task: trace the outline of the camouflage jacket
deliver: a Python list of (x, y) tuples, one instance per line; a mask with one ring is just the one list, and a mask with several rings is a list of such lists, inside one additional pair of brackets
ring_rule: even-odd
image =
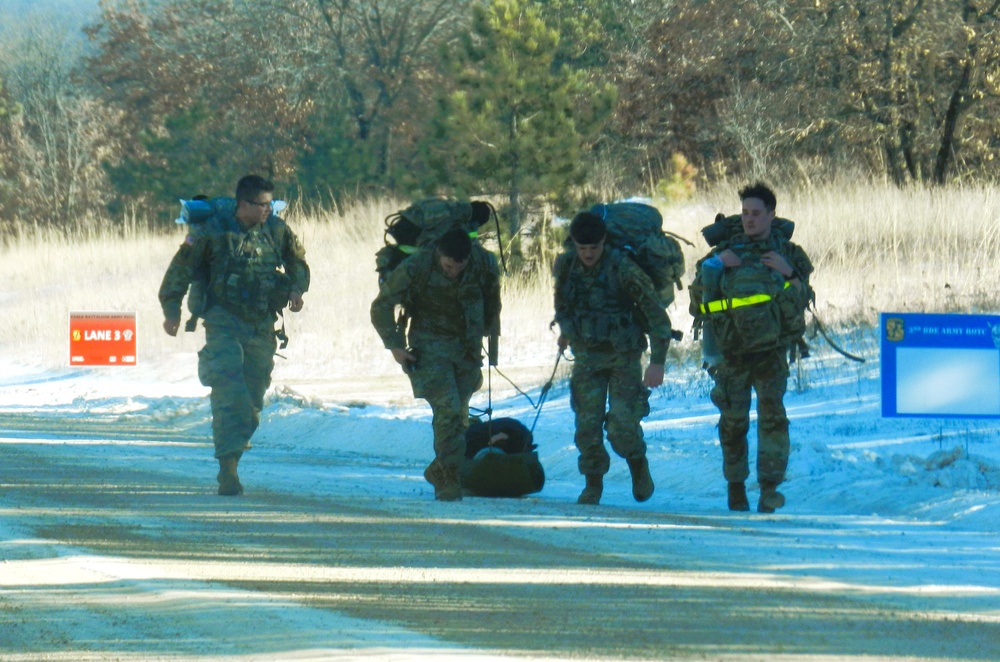
[(649, 335), (650, 361), (655, 364), (664, 363), (671, 336), (671, 323), (652, 282), (642, 269), (619, 250), (606, 246), (599, 261), (592, 269), (587, 269), (571, 250), (557, 257), (553, 269), (555, 280), (555, 320), (559, 325), (562, 336), (575, 348), (643, 351), (647, 346), (646, 335)]
[(306, 293), (310, 282), (310, 271), (305, 259), (305, 251), (297, 237), (279, 217), (272, 216), (265, 223), (245, 230), (234, 216), (210, 218), (204, 230), (189, 234), (171, 261), (160, 287), (159, 300), (166, 319), (180, 319), (181, 303), (193, 278), (207, 275), (207, 308), (218, 305), (242, 320), (253, 323), (273, 322), (277, 314), (287, 303), (290, 292)]
[[(428, 340), (436, 338), (463, 338), (467, 354), (477, 355), (482, 346), (482, 338), (493, 333), (499, 334), (501, 306), (498, 263), (494, 255), (475, 243), (467, 265), (458, 278), (450, 280), (440, 269), (434, 245), (425, 246), (404, 261), (384, 278), (378, 295), (371, 305), (370, 314), (372, 323), (387, 349), (402, 348)], [(409, 319), (409, 331), (395, 319), (396, 306), (401, 306)]]

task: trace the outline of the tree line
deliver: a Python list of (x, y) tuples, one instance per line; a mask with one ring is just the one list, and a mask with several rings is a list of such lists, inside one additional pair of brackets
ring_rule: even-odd
[(622, 191), (664, 191), (681, 166), (706, 181), (727, 177), (792, 181), (837, 176), (884, 178), (899, 185), (992, 180), (998, 173), (996, 154), (1000, 136), (1000, 0), (195, 0), (103, 0), (99, 17), (85, 27), (85, 39), (74, 40), (36, 25), (8, 39), (0, 61), (0, 216), (8, 220), (63, 226), (92, 215), (161, 214), (183, 196), (228, 194), (239, 175), (254, 171), (276, 180), (288, 196), (327, 202), (357, 195), (488, 195), (503, 202), (503, 213), (513, 231), (546, 207), (569, 214), (578, 204)]

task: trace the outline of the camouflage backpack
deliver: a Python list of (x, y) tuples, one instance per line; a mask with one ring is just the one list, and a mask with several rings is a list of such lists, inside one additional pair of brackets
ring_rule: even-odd
[[(684, 272), (684, 257), (675, 235), (662, 229), (662, 216), (655, 207), (637, 202), (598, 203), (587, 211), (604, 219), (607, 231), (605, 245), (617, 250), (638, 266), (650, 279), (658, 295), (663, 308), (667, 308), (675, 299), (674, 288), (682, 289), (681, 278)], [(554, 265), (555, 288), (571, 299), (572, 284), (568, 276), (573, 264), (576, 251), (572, 237), (568, 236), (564, 242), (564, 252), (556, 258)], [(648, 323), (642, 314), (635, 318), (643, 332), (648, 332)], [(683, 334), (675, 328), (672, 332), (672, 339), (680, 340)], [(602, 336), (605, 330), (597, 332)]]
[(684, 257), (676, 236), (663, 230), (663, 217), (656, 208), (646, 204), (635, 202), (618, 202), (608, 204), (602, 203), (594, 205), (589, 211), (605, 220), (607, 229), (606, 243), (625, 252), (650, 277), (665, 309), (675, 300), (675, 288), (682, 289), (681, 279), (685, 271)]
[[(760, 263), (760, 252), (751, 250), (757, 242), (751, 242), (744, 247), (733, 246), (746, 263), (738, 268), (715, 271), (709, 268), (709, 256), (697, 262), (695, 279), (689, 287), (690, 301), (689, 311), (695, 319), (695, 329), (704, 329), (703, 350), (706, 364), (713, 365), (721, 355), (717, 352), (751, 352), (780, 347), (788, 347), (793, 361), (795, 356), (808, 357), (809, 349), (804, 340), (805, 328), (805, 309), (793, 297), (777, 295), (790, 286), (780, 276)], [(742, 215), (726, 216), (720, 213), (711, 224), (702, 229), (702, 235), (712, 248), (742, 233)], [(772, 235), (782, 244), (790, 242), (794, 229), (794, 222), (776, 216), (772, 224)], [(814, 299), (813, 290), (807, 286), (807, 302)], [(750, 252), (741, 252), (739, 248), (746, 248)]]
[(713, 339), (722, 352), (748, 353), (775, 348), (782, 344), (783, 328), (782, 310), (776, 296), (789, 285), (782, 276), (763, 264), (760, 259), (761, 252), (748, 251), (737, 251), (743, 261), (741, 266), (724, 270), (719, 279), (717, 293), (709, 297), (728, 304), (718, 310), (707, 311), (707, 320)]
[(376, 252), (376, 270), (381, 284), (387, 275), (421, 247), (433, 243), (454, 227), (465, 229), (473, 239), (478, 239), (478, 229), (493, 217), (499, 230), (499, 221), (492, 206), (488, 202), (451, 200), (442, 198), (427, 198), (413, 203), (403, 210), (390, 215), (385, 219), (384, 246)]
[[(701, 229), (701, 233), (710, 247), (714, 247), (723, 241), (727, 240), (742, 232), (742, 216), (739, 214), (728, 216), (718, 212), (713, 223)], [(795, 222), (776, 216), (772, 222), (772, 233), (776, 233), (785, 239), (790, 241), (794, 231)]]
[[(742, 232), (742, 216), (738, 214), (727, 216), (719, 212), (712, 223), (702, 228), (701, 233), (708, 245), (713, 248), (724, 242), (736, 236)], [(695, 278), (689, 286), (689, 312), (695, 319), (697, 323), (702, 314), (699, 308), (700, 304), (705, 303), (705, 284), (703, 276), (703, 265), (708, 256), (697, 262), (695, 266)], [(790, 241), (794, 231), (794, 222), (776, 216), (772, 224), (772, 232), (785, 240)]]

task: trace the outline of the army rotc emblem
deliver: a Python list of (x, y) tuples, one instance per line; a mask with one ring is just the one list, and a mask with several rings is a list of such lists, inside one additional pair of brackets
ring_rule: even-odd
[(885, 336), (888, 341), (895, 342), (900, 342), (904, 339), (905, 333), (903, 320), (899, 318), (887, 318), (885, 324)]

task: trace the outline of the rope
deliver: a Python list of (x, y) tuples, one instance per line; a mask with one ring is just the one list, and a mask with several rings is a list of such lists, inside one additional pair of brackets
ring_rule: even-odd
[(832, 348), (846, 358), (856, 362), (865, 363), (866, 359), (848, 352), (842, 348), (830, 337), (818, 316), (814, 307), (810, 304), (810, 310), (812, 314), (816, 327)]
[(529, 432), (533, 433), (548, 393), (552, 385), (558, 366), (560, 360), (562, 356), (562, 349), (557, 354), (557, 355), (553, 369), (549, 379), (540, 391), (538, 405), (536, 409), (536, 414)]
[(542, 407), (553, 384), (560, 360), (564, 356), (561, 349), (557, 355), (551, 374), (547, 382), (542, 386), (537, 404), (530, 395), (523, 390), (500, 370), (499, 368), (493, 367), (499, 375), (503, 377), (518, 393), (527, 399), (531, 406), (536, 412), (530, 431), (533, 432), (541, 412)]

